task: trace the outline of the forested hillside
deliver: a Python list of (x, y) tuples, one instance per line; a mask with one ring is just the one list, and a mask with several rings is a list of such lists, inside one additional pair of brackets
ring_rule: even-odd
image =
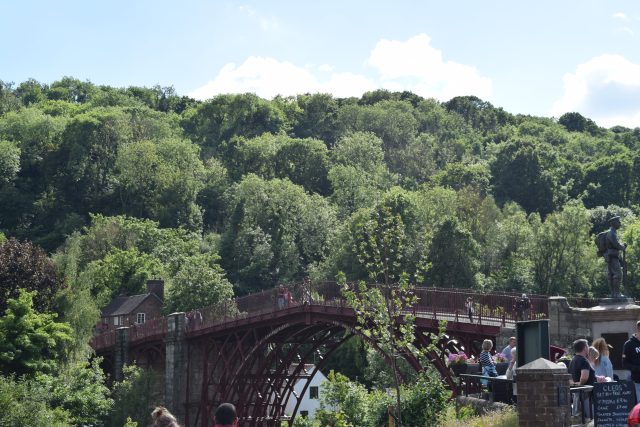
[(352, 250), (358, 227), (386, 206), (401, 217), (408, 240), (401, 269), (412, 273), (427, 266), (423, 279), (426, 285), (572, 294), (601, 294), (604, 280), (589, 234), (605, 227), (608, 213), (622, 214), (628, 242), (637, 236), (636, 215), (640, 198), (640, 129), (604, 129), (577, 113), (567, 113), (558, 119), (513, 115), (475, 97), (458, 97), (443, 103), (406, 92), (394, 93), (382, 90), (346, 100), (320, 94), (265, 100), (250, 94), (220, 96), (202, 103), (174, 93), (173, 88), (113, 88), (66, 77), (47, 86), (32, 80), (15, 85), (0, 82), (0, 230), (8, 237), (31, 241), (55, 256), (59, 267), (74, 267), (68, 285), (90, 275), (91, 291), (104, 304), (115, 292), (137, 292), (147, 276), (162, 276), (176, 293), (183, 275), (203, 274), (231, 281), (237, 295), (308, 276), (331, 280), (340, 269), (351, 279), (363, 278), (363, 270)]

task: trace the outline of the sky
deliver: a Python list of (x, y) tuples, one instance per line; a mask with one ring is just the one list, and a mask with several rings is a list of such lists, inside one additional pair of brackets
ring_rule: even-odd
[(321, 92), (340, 97), (361, 96), (364, 92), (382, 88), (394, 91), (408, 90), (424, 97), (446, 101), (455, 96), (474, 95), (511, 113), (555, 117), (575, 110), (602, 126), (640, 127), (640, 0), (541, 0), (526, 2), (504, 1), (420, 1), (330, 0), (314, 1), (146, 0), (70, 1), (0, 0), (2, 15), (0, 19), (0, 80), (17, 84), (30, 78), (49, 84), (66, 76), (117, 87), (138, 86), (173, 86), (178, 93), (204, 100), (221, 93), (255, 93), (264, 98)]

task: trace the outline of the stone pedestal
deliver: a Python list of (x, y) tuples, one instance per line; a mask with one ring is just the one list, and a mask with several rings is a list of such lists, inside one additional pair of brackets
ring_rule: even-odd
[(540, 358), (521, 367), (516, 370), (516, 377), (518, 394), (517, 399), (518, 418), (520, 427), (556, 426), (570, 426), (570, 376), (567, 372), (567, 369), (545, 359)]
[(129, 327), (121, 327), (115, 330), (114, 364), (113, 369), (113, 376), (116, 381), (121, 381), (123, 378), (123, 367), (129, 362), (128, 358), (129, 350)]
[(605, 298), (601, 300), (599, 305), (591, 308), (578, 308), (570, 307), (565, 297), (549, 297), (549, 323), (550, 343), (565, 348), (569, 348), (574, 340), (580, 338), (585, 338), (591, 341), (605, 333), (626, 333), (630, 335), (635, 332), (635, 324), (640, 318), (640, 306), (634, 304), (633, 298)]
[(170, 314), (167, 318), (167, 333), (165, 341), (165, 348), (166, 352), (165, 361), (165, 406), (180, 420), (185, 420), (184, 394), (186, 385), (185, 381), (187, 377), (187, 363), (186, 351), (187, 347), (185, 341), (186, 319), (184, 312)]

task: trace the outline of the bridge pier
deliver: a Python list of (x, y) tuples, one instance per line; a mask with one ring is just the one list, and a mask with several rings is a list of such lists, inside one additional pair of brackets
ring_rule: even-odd
[(185, 386), (184, 382), (187, 377), (187, 359), (186, 354), (187, 346), (185, 341), (186, 319), (185, 313), (180, 312), (171, 314), (167, 318), (167, 334), (165, 340), (165, 368), (164, 383), (165, 392), (164, 405), (179, 419), (184, 421), (186, 412), (183, 393)]
[(113, 369), (114, 381), (120, 381), (124, 378), (123, 372), (124, 366), (128, 363), (129, 357), (129, 327), (121, 327), (115, 330), (114, 364)]

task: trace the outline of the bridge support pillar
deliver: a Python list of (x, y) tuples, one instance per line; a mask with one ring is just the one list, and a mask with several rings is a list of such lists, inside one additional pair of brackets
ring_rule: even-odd
[(185, 417), (184, 392), (186, 385), (184, 381), (187, 377), (187, 358), (186, 354), (187, 346), (185, 340), (186, 318), (183, 312), (170, 314), (167, 318), (167, 333), (165, 341), (166, 356), (165, 359), (165, 406), (179, 419), (183, 421)]
[(129, 327), (121, 327), (115, 330), (114, 364), (114, 370), (113, 374), (116, 381), (121, 381), (123, 378), (123, 369), (126, 363), (128, 363), (129, 345)]

